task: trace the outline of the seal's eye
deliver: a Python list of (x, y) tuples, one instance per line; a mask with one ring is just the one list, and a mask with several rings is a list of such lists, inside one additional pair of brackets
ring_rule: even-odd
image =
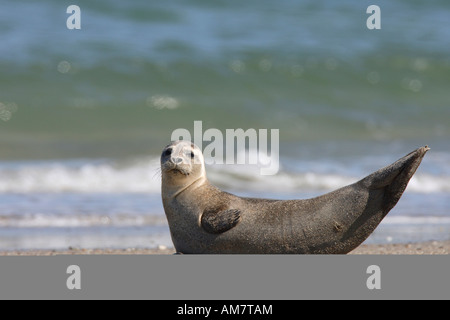
[(190, 154), (192, 160), (195, 156), (194, 152), (191, 152)]
[(172, 149), (168, 149), (164, 151), (163, 156), (166, 157), (171, 155), (172, 151)]

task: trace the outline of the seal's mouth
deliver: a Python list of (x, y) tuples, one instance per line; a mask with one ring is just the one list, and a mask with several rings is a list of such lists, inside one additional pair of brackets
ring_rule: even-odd
[(180, 174), (186, 176), (190, 175), (190, 172), (187, 171), (182, 169), (183, 168), (174, 168), (167, 171), (174, 172), (176, 174)]
[(191, 173), (190, 169), (181, 167), (182, 166), (167, 164), (161, 167), (162, 171), (166, 172), (167, 173), (178, 175), (189, 176)]

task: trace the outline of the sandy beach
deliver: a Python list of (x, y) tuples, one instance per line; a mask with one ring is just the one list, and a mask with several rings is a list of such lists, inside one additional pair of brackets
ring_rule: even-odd
[[(352, 255), (443, 255), (450, 254), (450, 240), (446, 241), (436, 241), (401, 244), (380, 244), (362, 245), (350, 253)], [(68, 255), (161, 255), (174, 254), (176, 250), (163, 246), (153, 248), (139, 248), (117, 249), (101, 248), (95, 249), (69, 248), (66, 250), (37, 250), (15, 251), (6, 251), (0, 252), (0, 256), (45, 256)]]

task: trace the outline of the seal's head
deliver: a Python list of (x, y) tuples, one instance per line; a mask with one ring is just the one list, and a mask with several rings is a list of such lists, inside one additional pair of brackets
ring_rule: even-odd
[(194, 144), (189, 141), (175, 141), (163, 149), (161, 156), (161, 169), (163, 184), (168, 187), (182, 187), (190, 184), (205, 176), (205, 172), (204, 159), (201, 150)]

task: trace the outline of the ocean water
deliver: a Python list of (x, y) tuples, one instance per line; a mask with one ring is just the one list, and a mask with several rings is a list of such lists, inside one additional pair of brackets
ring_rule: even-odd
[(450, 28), (450, 3), (446, 1), (376, 1), (381, 9), (381, 30), (369, 30), (366, 26), (368, 1), (225, 1), (185, 0), (169, 1), (77, 1), (81, 11), (81, 30), (69, 30), (66, 26), (68, 3), (54, 0), (32, 1), (3, 0), (0, 9), (0, 250), (42, 248), (57, 249), (70, 247), (137, 247), (172, 246), (160, 196), (159, 155), (174, 130), (182, 127), (194, 133), (194, 121), (202, 121), (203, 129), (214, 128), (224, 133), (228, 129), (279, 129), (280, 171), (274, 176), (262, 176), (257, 165), (211, 165), (206, 168), (210, 180), (223, 189), (240, 195), (286, 199), (313, 197), (354, 182), (423, 145), (431, 147), (400, 201), (366, 243), (386, 243), (450, 239)]

